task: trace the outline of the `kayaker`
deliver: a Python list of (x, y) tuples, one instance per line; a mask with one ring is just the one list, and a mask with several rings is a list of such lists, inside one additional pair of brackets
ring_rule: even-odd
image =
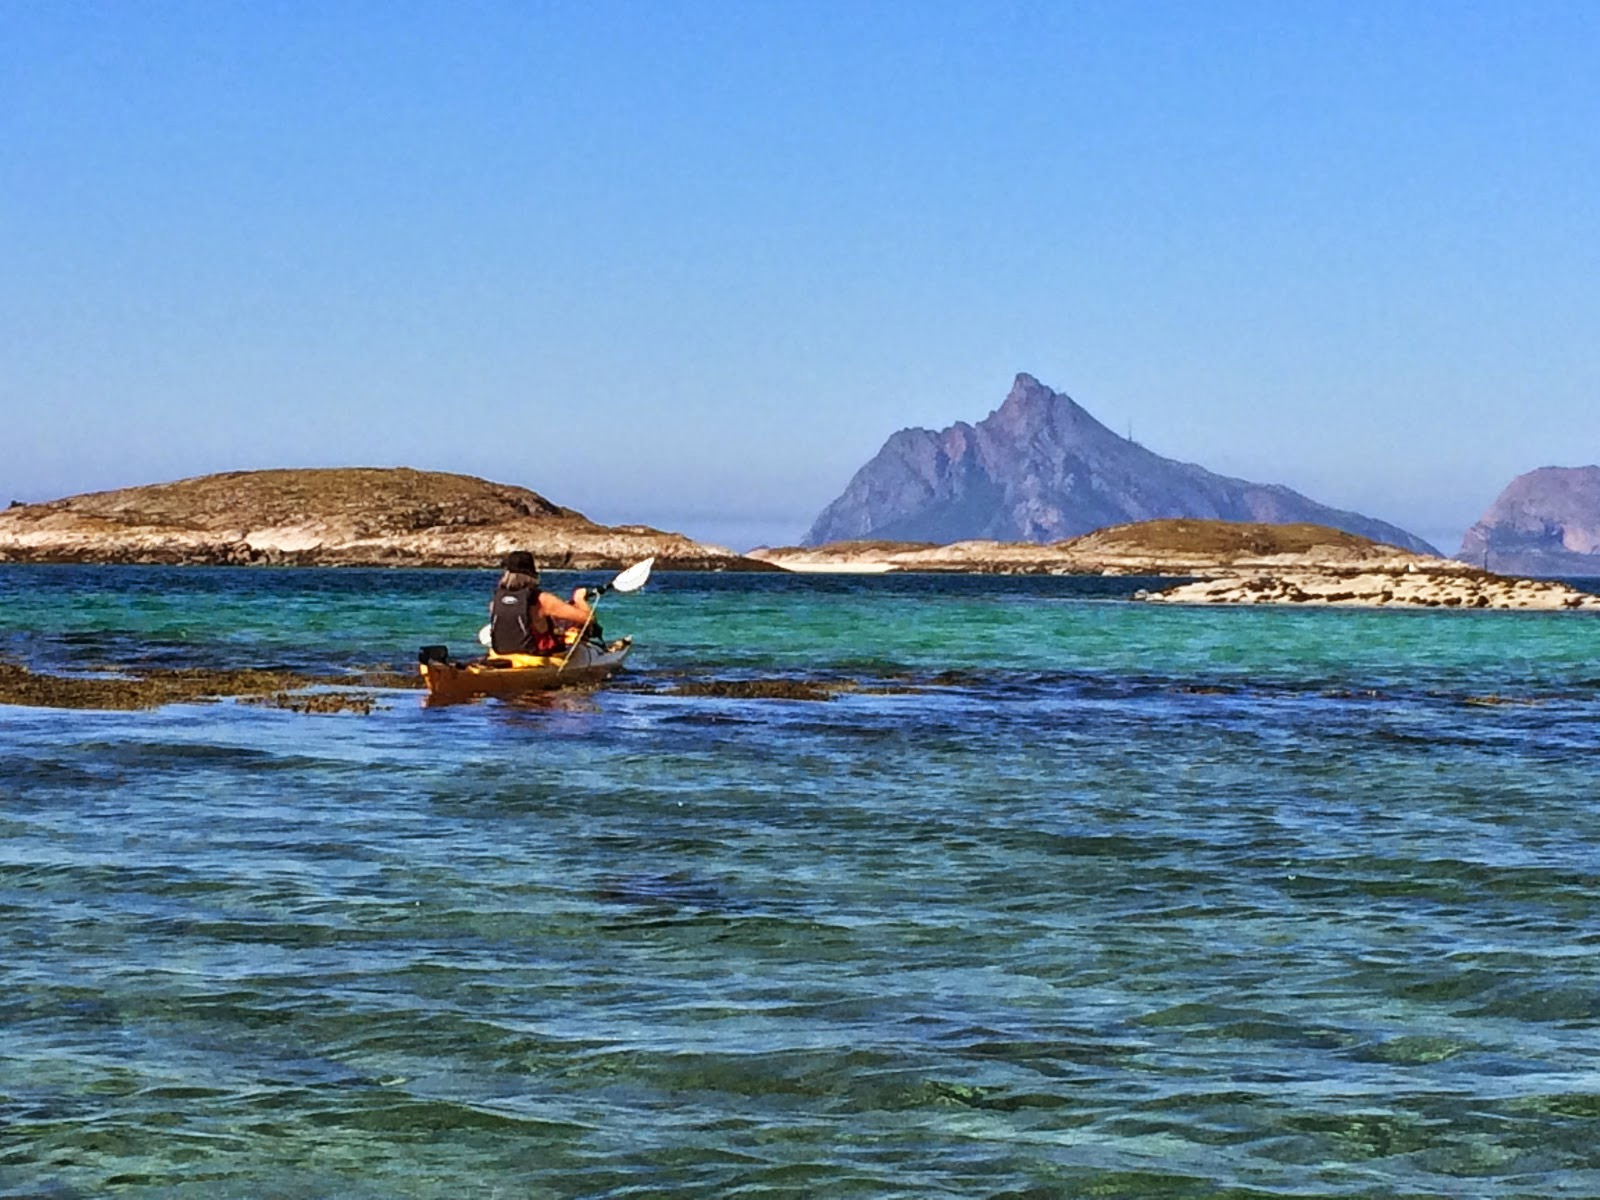
[(490, 604), (490, 650), (498, 654), (549, 654), (564, 645), (559, 633), (564, 625), (581, 626), (591, 621), (592, 615), (583, 587), (575, 588), (570, 602), (540, 589), (538, 566), (532, 554), (526, 551), (514, 551), (501, 560), (502, 573)]

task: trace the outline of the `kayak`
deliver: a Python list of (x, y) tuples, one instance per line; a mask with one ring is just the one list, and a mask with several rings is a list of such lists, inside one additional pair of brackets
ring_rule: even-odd
[(445, 646), (424, 646), (419, 654), (419, 668), (432, 702), (455, 702), (482, 696), (508, 697), (530, 692), (600, 683), (619, 671), (631, 650), (631, 636), (604, 643), (585, 641), (572, 648), (569, 659), (565, 650), (551, 655), (503, 654), (463, 662), (451, 662)]

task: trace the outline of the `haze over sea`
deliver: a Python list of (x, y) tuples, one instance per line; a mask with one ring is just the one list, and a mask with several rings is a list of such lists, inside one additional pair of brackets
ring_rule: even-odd
[[(0, 1197), (1259, 1197), (1600, 1196), (1600, 789), (1592, 772), (1600, 709), (1595, 619), (1568, 614), (1165, 608), (1122, 602), (1142, 581), (1076, 578), (665, 575), (601, 607), (608, 633), (637, 635), (633, 671), (601, 691), (433, 709), (397, 690), (371, 715), (312, 716), (231, 702), (124, 713), (0, 707)], [(470, 649), (492, 576), (486, 572), (0, 566), (0, 656), (54, 672), (134, 665), (407, 667), (422, 642)], [(828, 702), (690, 695), (681, 684), (776, 679), (841, 687)]]

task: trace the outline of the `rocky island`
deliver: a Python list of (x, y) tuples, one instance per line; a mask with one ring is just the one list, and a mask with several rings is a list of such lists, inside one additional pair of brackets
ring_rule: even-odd
[(944, 545), (879, 541), (843, 541), (820, 546), (753, 550), (750, 556), (790, 570), (817, 572), (953, 571), (1016, 574), (1083, 574), (1185, 577), (1183, 582), (1139, 592), (1139, 599), (1162, 603), (1239, 604), (1302, 604), (1600, 611), (1600, 597), (1553, 581), (1502, 576), (1434, 555), (1425, 555), (1317, 524), (1273, 524), (1174, 519), (1120, 525), (1051, 544), (971, 540)]
[(231, 472), (154, 485), (79, 495), (40, 504), (15, 504), (0, 514), (0, 562), (86, 562), (90, 563), (485, 567), (512, 549), (529, 549), (548, 568), (615, 569), (653, 555), (661, 569), (772, 570), (770, 565), (673, 533), (638, 525), (602, 526), (527, 489), (462, 475), (400, 467), (288, 469)]
[(811, 546), (754, 549), (749, 556), (793, 571), (861, 573), (896, 571), (946, 571), (1009, 574), (1071, 574), (1197, 576), (1255, 568), (1342, 569), (1361, 564), (1415, 562), (1427, 557), (1340, 530), (1312, 523), (1275, 524), (1191, 519), (1165, 519), (1111, 526), (1074, 538), (1045, 543), (973, 539), (946, 544), (865, 540), (843, 541)]
[(1506, 487), (1480, 519), (1467, 532), (1456, 557), (1468, 563), (1528, 575), (1582, 577), (1600, 577), (1600, 465), (1573, 468), (1543, 467), (1519, 476)]
[(1106, 427), (1078, 403), (1023, 372), (999, 408), (975, 424), (958, 422), (940, 431), (916, 428), (897, 431), (818, 517), (803, 541), (806, 546), (865, 539), (948, 544), (974, 539), (1004, 542), (1054, 542), (1107, 527), (1166, 518), (1187, 518), (1270, 524), (1316, 524), (1423, 554), (1437, 554), (1427, 542), (1385, 521), (1321, 504), (1283, 485), (1257, 483), (1218, 474), (1198, 465), (1164, 457)]

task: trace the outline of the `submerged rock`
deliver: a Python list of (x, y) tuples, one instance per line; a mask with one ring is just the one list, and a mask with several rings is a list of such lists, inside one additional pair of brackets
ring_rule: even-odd
[(743, 699), (773, 699), (819, 701), (830, 701), (841, 691), (846, 689), (808, 680), (761, 679), (757, 680), (717, 680), (684, 682), (665, 689), (665, 695)]
[(299, 711), (334, 711), (333, 705), (343, 703), (338, 711), (372, 711), (370, 694), (343, 693), (342, 702), (337, 694), (303, 692), (315, 686), (420, 687), (417, 677), (387, 673), (351, 676), (304, 675), (276, 670), (240, 669), (229, 670), (140, 668), (89, 675), (59, 675), (35, 673), (16, 663), (0, 663), (0, 705), (129, 711), (179, 703), (206, 703), (229, 697), (246, 697)]
[(279, 692), (270, 696), (262, 697), (253, 696), (245, 699), (243, 703), (286, 709), (297, 713), (332, 714), (349, 712), (364, 715), (370, 714), (376, 708), (382, 708), (369, 693), (319, 692), (305, 693)]

